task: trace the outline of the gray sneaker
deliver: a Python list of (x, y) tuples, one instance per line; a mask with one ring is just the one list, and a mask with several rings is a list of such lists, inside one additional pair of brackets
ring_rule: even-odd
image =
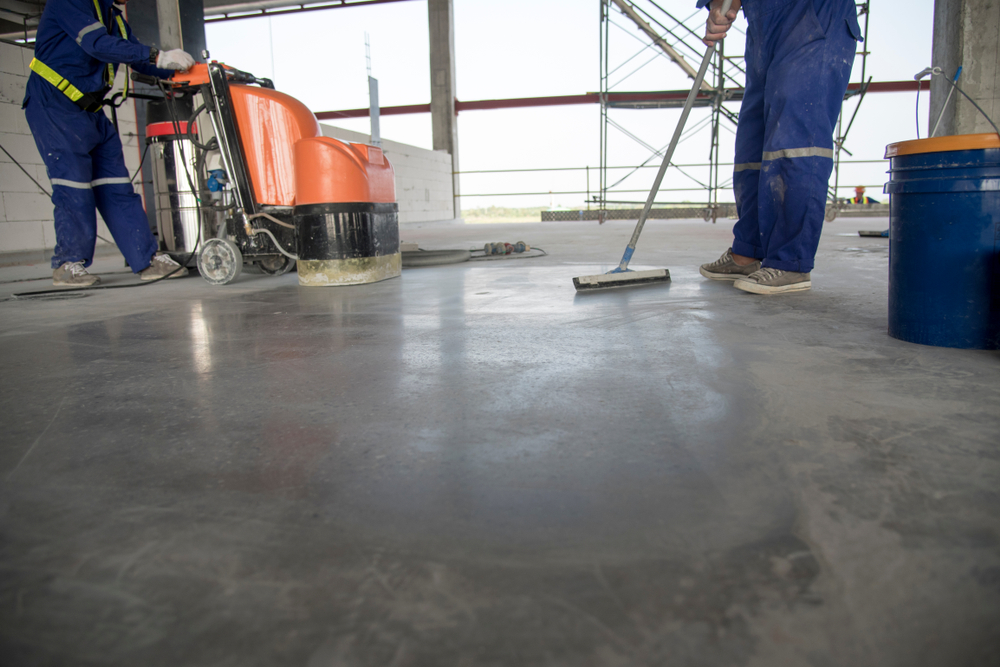
[(779, 270), (774, 268), (764, 267), (745, 277), (740, 278), (734, 283), (735, 287), (741, 290), (757, 294), (773, 294), (809, 290), (811, 286), (810, 273), (803, 273)]
[(169, 276), (171, 278), (176, 278), (188, 275), (188, 268), (182, 267), (168, 255), (163, 253), (158, 253), (153, 258), (149, 267), (139, 272), (139, 276), (140, 280), (145, 281), (155, 280)]
[(100, 278), (87, 272), (83, 261), (76, 262), (66, 262), (56, 269), (53, 270), (53, 286), (80, 287), (87, 287), (95, 285), (100, 282)]
[(746, 266), (741, 266), (735, 263), (732, 250), (730, 247), (720, 258), (714, 262), (701, 265), (699, 271), (705, 277), (714, 280), (735, 280), (749, 275), (761, 268), (761, 263), (758, 259)]

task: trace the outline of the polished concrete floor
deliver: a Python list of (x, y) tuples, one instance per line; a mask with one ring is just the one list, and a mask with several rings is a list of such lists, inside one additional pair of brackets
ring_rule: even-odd
[[(671, 285), (577, 295), (571, 277), (605, 270), (618, 261), (632, 224), (410, 225), (402, 236), (430, 249), (522, 240), (547, 249), (549, 256), (406, 270), (401, 279), (350, 288), (300, 288), (295, 277), (243, 276), (236, 284), (214, 288), (197, 277), (80, 297), (0, 301), (0, 665), (257, 666), (689, 665), (932, 666), (1000, 665), (1000, 352), (941, 349), (900, 342), (886, 336), (887, 240), (837, 235), (886, 225), (882, 221), (837, 220), (826, 229), (811, 292), (779, 297), (753, 296), (698, 276), (697, 264), (717, 258), (729, 241), (729, 223), (655, 222), (646, 228), (635, 264), (670, 268)], [(0, 269), (0, 297), (47, 287), (45, 265)], [(117, 261), (98, 263), (111, 285), (131, 282)]]

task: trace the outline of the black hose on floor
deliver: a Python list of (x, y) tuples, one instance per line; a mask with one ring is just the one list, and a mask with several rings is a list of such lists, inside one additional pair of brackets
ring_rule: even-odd
[(453, 264), (462, 263), (471, 260), (471, 251), (459, 249), (457, 250), (420, 250), (402, 253), (402, 267), (409, 268)]
[(411, 268), (455, 264), (471, 261), (489, 261), (536, 258), (547, 256), (546, 252), (540, 248), (534, 247), (524, 253), (493, 255), (486, 255), (482, 249), (467, 250), (455, 249), (406, 251), (402, 252), (402, 267)]

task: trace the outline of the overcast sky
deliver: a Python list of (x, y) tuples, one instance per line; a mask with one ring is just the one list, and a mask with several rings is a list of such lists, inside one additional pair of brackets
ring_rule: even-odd
[[(213, 58), (273, 79), (278, 89), (298, 98), (315, 111), (368, 107), (365, 32), (370, 36), (373, 75), (379, 80), (382, 106), (429, 103), (429, 60), (426, 1), (412, 1), (207, 24), (207, 40)], [(455, 33), (458, 99), (465, 101), (489, 99), (580, 94), (599, 90), (599, 0), (455, 0)], [(459, 155), (461, 170), (599, 166), (600, 112), (597, 104), (512, 110), (463, 112), (459, 117)], [(914, 74), (931, 63), (933, 0), (910, 0), (901, 14), (899, 1), (871, 0), (868, 72), (877, 81), (911, 80)], [(628, 19), (614, 11), (610, 38), (612, 68), (635, 56), (612, 77), (618, 91), (674, 90), (690, 88), (690, 81), (677, 66), (647, 48)], [(846, 145), (856, 159), (881, 160), (887, 143), (916, 138), (915, 93), (870, 95), (865, 99)], [(462, 180), (463, 193), (543, 192), (587, 189), (585, 172), (534, 172), (510, 175), (466, 175)], [(660, 148), (668, 142), (680, 113), (675, 110), (614, 110), (612, 119), (645, 142)], [(430, 149), (430, 114), (382, 117), (382, 137)], [(586, 195), (497, 196), (463, 198), (463, 209), (481, 206), (579, 206)], [(649, 151), (614, 128), (609, 140), (609, 163), (616, 166), (637, 165), (649, 158)], [(844, 166), (841, 196), (848, 196), (854, 184), (883, 184), (887, 163)], [(708, 157), (710, 136), (707, 127), (684, 142), (673, 159), (677, 163), (704, 163)], [(693, 0), (656, 0), (659, 5), (694, 28), (703, 24), (705, 12), (695, 12)], [(658, 201), (705, 201), (704, 192), (662, 193)], [(647, 189), (655, 169), (636, 174), (621, 187)], [(670, 170), (663, 188), (692, 187), (692, 181)], [(726, 55), (742, 54), (743, 36), (736, 32), (727, 39)], [(369, 132), (367, 118), (334, 123), (347, 129)], [(733, 134), (728, 129), (722, 133), (723, 159), (731, 161)], [(927, 94), (921, 96), (921, 134), (926, 134)], [(689, 129), (706, 117), (707, 110), (694, 110), (688, 123)], [(707, 169), (690, 169), (695, 178), (707, 180)], [(861, 57), (857, 57), (852, 81), (859, 81)], [(845, 104), (846, 114), (853, 113), (856, 101)], [(696, 53), (689, 58), (696, 67), (701, 57)], [(648, 0), (637, 0), (657, 14)], [(597, 186), (596, 172), (591, 173), (591, 186)], [(621, 196), (643, 200), (641, 193)], [(868, 193), (880, 198), (880, 186)], [(736, 27), (746, 29), (742, 16)], [(731, 191), (721, 197), (731, 202)]]

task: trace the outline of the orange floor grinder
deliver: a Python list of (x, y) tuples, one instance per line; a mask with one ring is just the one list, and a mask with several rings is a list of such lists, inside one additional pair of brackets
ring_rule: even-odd
[[(317, 119), (307, 107), (293, 97), (275, 90), (272, 82), (212, 60), (164, 82), (133, 73), (133, 79), (159, 87), (164, 97), (148, 103), (146, 133), (152, 164), (158, 230), (162, 249), (180, 263), (195, 264), (205, 280), (215, 285), (230, 283), (240, 275), (244, 265), (271, 275), (284, 274), (297, 266), (300, 285), (328, 286), (370, 283), (401, 275), (401, 260), (393, 167), (378, 146), (343, 142), (323, 135)], [(198, 121), (203, 114), (209, 122)]]

